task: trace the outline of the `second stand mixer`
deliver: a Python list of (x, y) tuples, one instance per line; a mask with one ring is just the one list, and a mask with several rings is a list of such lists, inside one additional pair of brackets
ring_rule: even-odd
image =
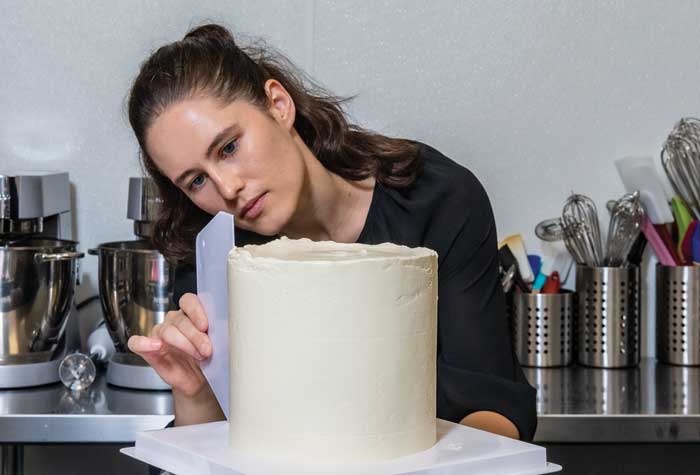
[(172, 301), (174, 274), (174, 269), (153, 246), (150, 241), (151, 225), (159, 214), (160, 202), (155, 185), (150, 178), (130, 178), (127, 218), (134, 220), (134, 232), (141, 239), (103, 243), (88, 252), (99, 257), (98, 275), (100, 299), (107, 328), (116, 348), (107, 368), (107, 383), (129, 388), (162, 390), (170, 388), (141, 357), (128, 350), (127, 342), (130, 335), (148, 335), (153, 327), (163, 321), (167, 312), (175, 308)]

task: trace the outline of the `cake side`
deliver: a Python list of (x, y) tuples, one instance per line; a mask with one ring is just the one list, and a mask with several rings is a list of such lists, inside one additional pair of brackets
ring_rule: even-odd
[[(229, 256), (230, 337), (231, 347), (231, 445), (244, 450), (336, 460), (382, 459), (404, 455), (429, 448), (435, 443), (435, 379), (437, 311), (437, 256), (432, 250), (391, 245), (372, 246), (285, 240), (280, 253), (278, 240), (266, 245), (234, 249)], [(265, 252), (264, 246), (272, 246), (271, 252)]]
[(285, 237), (260, 245), (248, 245), (241, 247), (234, 247), (230, 252), (230, 258), (238, 260), (248, 260), (250, 264), (254, 263), (259, 265), (272, 264), (279, 261), (323, 264), (329, 262), (337, 264), (350, 263), (367, 260), (387, 259), (409, 260), (417, 257), (438, 256), (433, 250), (423, 247), (411, 247), (389, 243), (385, 243), (373, 245), (357, 243), (338, 243), (331, 241), (313, 241), (309, 239), (289, 239)]

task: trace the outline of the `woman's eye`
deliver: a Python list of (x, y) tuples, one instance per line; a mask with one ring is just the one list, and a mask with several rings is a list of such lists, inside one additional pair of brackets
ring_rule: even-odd
[(224, 155), (229, 155), (235, 152), (236, 148), (237, 148), (236, 141), (235, 139), (227, 144), (221, 149), (221, 153)]
[(190, 189), (195, 189), (201, 187), (204, 183), (205, 179), (204, 175), (200, 174), (195, 177), (192, 181), (190, 185)]

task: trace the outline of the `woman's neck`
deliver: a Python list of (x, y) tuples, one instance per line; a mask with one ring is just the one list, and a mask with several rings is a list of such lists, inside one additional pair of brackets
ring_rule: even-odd
[(356, 242), (364, 227), (371, 202), (375, 183), (374, 176), (358, 181), (347, 180), (325, 168), (304, 144), (302, 150), (306, 164), (307, 171), (297, 211), (290, 221), (289, 225), (282, 230), (282, 234), (292, 238), (300, 238), (305, 237), (316, 241), (325, 240), (340, 242)]

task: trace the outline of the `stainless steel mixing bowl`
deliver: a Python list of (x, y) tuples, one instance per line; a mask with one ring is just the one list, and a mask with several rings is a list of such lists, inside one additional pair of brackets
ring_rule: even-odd
[(73, 304), (77, 275), (77, 259), (83, 257), (82, 253), (76, 252), (77, 242), (36, 237), (9, 241), (0, 241), (0, 364), (9, 364), (43, 362), (51, 359), (63, 336), (67, 317)]
[(148, 335), (153, 327), (164, 320), (166, 313), (174, 308), (172, 301), (174, 270), (160, 253), (147, 240), (135, 240), (104, 243), (88, 252), (99, 257), (98, 267), (100, 299), (107, 327), (118, 352), (129, 353), (127, 342), (131, 335)]

